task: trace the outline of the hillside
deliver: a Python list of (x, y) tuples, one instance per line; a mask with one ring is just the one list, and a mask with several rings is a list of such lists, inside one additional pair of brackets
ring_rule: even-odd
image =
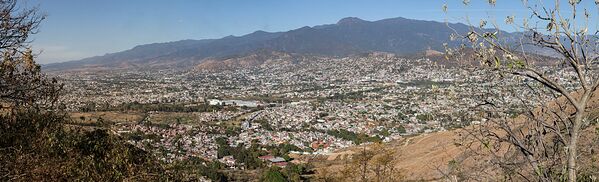
[[(499, 180), (503, 176), (480, 176), (484, 175), (497, 174), (498, 170), (497, 166), (490, 165), (489, 161), (494, 160), (500, 160), (487, 153), (480, 142), (475, 141), (469, 137), (464, 137), (471, 131), (479, 126), (475, 125), (466, 128), (419, 135), (419, 136), (408, 137), (388, 143), (383, 146), (385, 150), (395, 151), (394, 158), (395, 167), (399, 170), (404, 179), (410, 181), (445, 181), (449, 176), (465, 179), (485, 179), (493, 181)], [(599, 145), (599, 139), (596, 135), (599, 130), (599, 126), (595, 123), (584, 129), (581, 136), (580, 151), (581, 155), (588, 156), (580, 160), (579, 167), (581, 172), (585, 173), (589, 173), (596, 175), (597, 161), (599, 157), (595, 150)], [(367, 145), (365, 146), (357, 146), (335, 152), (320, 160), (316, 160), (317, 173), (331, 175), (338, 175), (347, 165), (351, 155), (359, 154), (365, 148), (372, 151), (373, 145)], [(594, 120), (599, 116), (599, 97), (594, 97), (588, 107), (590, 117)], [(513, 125), (518, 125), (526, 128), (529, 118), (525, 116), (521, 115), (512, 121)], [(545, 109), (537, 108), (532, 112), (541, 117), (552, 117), (550, 113)], [(561, 98), (556, 101), (549, 102), (549, 107), (556, 107), (562, 103), (568, 102), (563, 98)], [(572, 108), (566, 108), (570, 113)]]

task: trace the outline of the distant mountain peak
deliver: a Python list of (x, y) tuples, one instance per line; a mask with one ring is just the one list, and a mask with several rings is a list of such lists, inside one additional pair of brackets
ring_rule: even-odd
[(366, 21), (356, 17), (347, 17), (342, 19), (337, 22), (338, 25), (345, 25), (352, 24), (361, 23), (368, 22)]
[[(460, 33), (469, 32), (469, 27), (462, 24), (452, 24), (452, 30), (443, 22), (415, 20), (403, 18), (393, 18), (375, 21), (368, 21), (355, 17), (348, 17), (340, 20), (335, 24), (330, 24), (311, 27), (309, 26), (283, 32), (276, 32), (256, 31), (247, 35), (229, 36), (219, 39), (195, 40), (188, 40), (141, 45), (129, 50), (70, 62), (45, 65), (45, 69), (56, 70), (103, 67), (108, 68), (117, 68), (124, 64), (147, 68), (185, 68), (199, 64), (207, 60), (214, 62), (223, 61), (233, 61), (241, 59), (231, 59), (237, 56), (246, 56), (240, 65), (253, 65), (262, 61), (255, 62), (248, 61), (251, 54), (262, 55), (271, 55), (277, 52), (283, 52), (295, 55), (346, 56), (370, 52), (386, 52), (401, 55), (409, 55), (426, 51), (430, 54), (439, 54), (432, 51), (444, 51), (443, 43), (449, 43), (449, 46), (458, 46), (449, 39), (454, 30)], [(270, 56), (257, 56), (264, 60)]]
[(261, 35), (268, 34), (270, 33), (262, 30), (257, 30), (259, 31), (256, 31), (250, 34), (253, 35)]
[(309, 26), (304, 26), (298, 29), (295, 30), (310, 30), (313, 28)]
[[(379, 22), (394, 22), (401, 21), (412, 20), (414, 19), (409, 19), (401, 17), (397, 17), (393, 18), (389, 18), (376, 21)], [(419, 21), (430, 22), (432, 21), (422, 20), (415, 20), (413, 21)]]

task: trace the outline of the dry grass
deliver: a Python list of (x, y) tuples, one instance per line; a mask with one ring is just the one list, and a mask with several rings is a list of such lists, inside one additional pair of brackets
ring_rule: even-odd
[(99, 118), (101, 118), (105, 121), (109, 121), (115, 123), (123, 123), (138, 122), (142, 120), (145, 114), (139, 113), (132, 113), (110, 112), (74, 112), (69, 114), (70, 118), (71, 118), (72, 122), (80, 124), (88, 124), (97, 123)]
[(192, 125), (197, 124), (197, 117), (196, 115), (192, 113), (176, 112), (156, 112), (158, 113), (149, 114), (148, 117), (149, 120), (154, 123), (167, 124), (171, 124), (179, 122), (181, 124), (188, 124)]
[[(397, 151), (396, 156), (398, 161), (396, 167), (400, 169), (406, 178), (403, 180), (412, 181), (441, 181), (445, 180), (444, 175), (448, 173), (450, 167), (450, 163), (454, 161), (460, 161), (459, 166), (468, 173), (477, 172), (480, 166), (482, 161), (475, 161), (476, 159), (485, 160), (491, 159), (489, 155), (481, 158), (472, 158), (472, 152), (459, 143), (465, 143), (463, 136), (465, 129), (456, 129), (458, 130), (446, 131), (416, 136), (388, 143), (383, 146)], [(579, 164), (582, 172), (597, 170), (597, 166), (599, 159), (599, 148), (599, 137), (597, 136), (599, 128), (596, 124), (585, 129), (580, 138), (581, 153), (584, 157), (580, 159)], [(327, 160), (327, 156), (319, 160), (314, 162), (317, 173), (324, 171), (328, 174), (334, 174), (342, 170), (349, 159), (337, 157), (333, 157), (352, 152), (356, 153), (363, 149), (361, 147), (353, 147), (341, 150), (330, 155), (329, 159), (335, 158), (335, 160)], [(595, 98), (589, 104), (589, 116), (592, 118), (599, 116), (599, 98)], [(555, 107), (556, 103), (562, 103), (567, 102), (562, 98), (548, 104), (548, 107)], [(525, 123), (527, 117), (521, 116), (515, 119), (514, 123)], [(544, 112), (540, 109), (535, 109), (535, 115)], [(497, 175), (497, 171), (485, 171), (489, 174), (493, 173)], [(538, 115), (549, 120), (545, 115)], [(573, 111), (569, 108), (565, 110)], [(472, 144), (476, 145), (478, 143), (474, 142)]]

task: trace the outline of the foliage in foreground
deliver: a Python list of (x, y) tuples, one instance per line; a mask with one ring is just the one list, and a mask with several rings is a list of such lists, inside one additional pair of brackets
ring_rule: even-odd
[(0, 180), (41, 180), (50, 181), (79, 180), (110, 181), (130, 179), (158, 179), (163, 170), (158, 163), (153, 162), (145, 151), (138, 149), (131, 145), (125, 143), (103, 130), (86, 131), (62, 125), (63, 117), (59, 116), (54, 113), (20, 112), (15, 114), (15, 120), (4, 117), (0, 118), (3, 124), (0, 129), (3, 140), (0, 144), (0, 161), (4, 166), (0, 172)]
[(86, 128), (63, 124), (64, 117), (51, 112), (44, 113), (29, 111), (16, 112), (14, 117), (0, 116), (0, 162), (3, 166), (0, 170), (0, 181), (70, 181), (74, 180), (91, 181), (122, 181), (126, 180), (141, 181), (156, 181), (171, 180), (198, 181), (207, 177), (214, 181), (226, 181), (226, 176), (219, 172), (223, 167), (199, 159), (167, 164), (158, 161), (153, 155), (126, 142), (121, 138), (103, 129)]
[(303, 181), (307, 180), (300, 175), (305, 174), (309, 174), (310, 172), (310, 167), (303, 164), (297, 164), (290, 163), (289, 165), (284, 168), (280, 168), (275, 166), (265, 169), (260, 179), (260, 181), (269, 182), (283, 182), (292, 181), (294, 182), (299, 181)]

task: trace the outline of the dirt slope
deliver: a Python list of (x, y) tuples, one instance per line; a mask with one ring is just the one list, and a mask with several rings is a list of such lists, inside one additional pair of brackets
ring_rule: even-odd
[[(459, 144), (463, 141), (462, 135), (465, 134), (463, 129), (446, 131), (420, 135), (388, 143), (384, 146), (398, 151), (396, 155), (397, 160), (396, 167), (400, 169), (404, 176), (406, 181), (445, 181), (443, 173), (447, 172), (450, 161), (466, 159), (470, 154), (466, 149), (466, 147)], [(582, 148), (590, 149), (590, 153), (581, 161), (586, 161), (586, 158), (593, 159), (599, 158), (599, 154), (592, 149), (599, 147), (599, 141), (596, 132), (599, 132), (597, 124), (586, 129), (581, 136), (581, 144)], [(317, 171), (327, 170), (328, 171), (334, 171), (343, 168), (345, 162), (339, 162), (348, 158), (342, 159), (338, 158), (334, 161), (330, 161), (317, 164)], [(592, 118), (599, 116), (599, 97), (595, 97), (589, 104), (589, 113)], [(342, 153), (356, 153), (363, 149), (362, 147), (352, 147), (330, 155), (339, 155)], [(477, 170), (473, 162), (468, 159), (461, 165), (468, 165), (469, 170)], [(556, 101), (548, 103), (549, 107), (554, 107), (556, 103), (566, 103), (565, 99), (561, 98)], [(516, 117), (517, 122), (525, 121), (525, 116)], [(537, 108), (534, 112), (545, 112)]]

